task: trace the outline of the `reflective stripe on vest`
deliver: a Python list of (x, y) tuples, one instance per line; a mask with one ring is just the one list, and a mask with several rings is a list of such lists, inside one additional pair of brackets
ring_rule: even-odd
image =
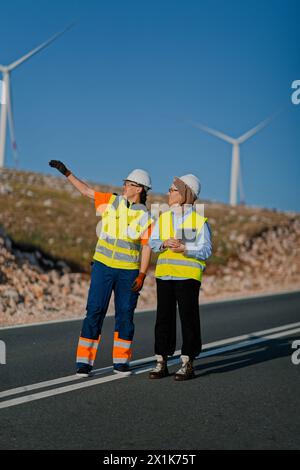
[[(182, 253), (174, 253), (171, 249), (167, 249), (159, 254), (156, 267), (155, 274), (156, 277), (171, 276), (202, 281), (202, 272), (205, 268), (206, 265), (204, 261), (186, 256)], [(197, 238), (207, 219), (199, 214), (193, 209), (190, 215), (187, 216), (179, 228), (182, 233), (188, 235), (186, 239), (191, 240), (191, 234), (195, 234), (194, 238)], [(162, 241), (164, 241), (172, 237), (177, 238), (174, 232), (172, 212), (168, 211), (160, 215), (159, 220), (159, 236)]]
[(152, 222), (149, 213), (142, 204), (134, 204), (133, 207), (127, 207), (125, 198), (121, 196), (112, 195), (108, 205), (102, 216), (102, 226), (100, 235), (95, 249), (94, 259), (99, 261), (111, 267), (122, 269), (139, 269), (139, 260), (141, 247), (140, 238), (142, 234)]

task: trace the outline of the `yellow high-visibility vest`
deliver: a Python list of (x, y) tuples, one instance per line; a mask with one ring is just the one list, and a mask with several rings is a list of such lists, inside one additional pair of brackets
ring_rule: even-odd
[[(204, 261), (186, 256), (182, 253), (175, 253), (169, 248), (159, 254), (155, 272), (155, 277), (170, 276), (189, 279), (202, 280), (202, 273), (205, 268), (206, 264)], [(161, 240), (164, 241), (172, 237), (191, 241), (195, 241), (207, 219), (199, 214), (193, 209), (192, 209), (191, 213), (187, 216), (179, 228), (183, 234), (179, 234), (175, 237), (173, 222), (172, 212), (168, 211), (161, 214), (159, 218), (159, 235)]]
[(140, 237), (152, 222), (150, 215), (143, 204), (132, 204), (127, 208), (127, 199), (121, 196), (112, 195), (106, 208), (102, 216), (102, 223), (100, 235), (97, 243), (93, 259), (99, 261), (112, 268), (127, 269), (138, 269), (141, 247)]

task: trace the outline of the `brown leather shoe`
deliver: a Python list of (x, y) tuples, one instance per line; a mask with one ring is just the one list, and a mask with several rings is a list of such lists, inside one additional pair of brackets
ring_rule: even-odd
[(160, 355), (156, 355), (157, 363), (155, 368), (154, 369), (150, 371), (149, 376), (150, 379), (158, 379), (163, 378), (169, 375), (169, 374), (167, 366), (167, 357), (164, 357)]
[(191, 379), (195, 377), (193, 365), (193, 361), (187, 356), (182, 355), (181, 358), (182, 362), (182, 366), (181, 367), (176, 373), (174, 377), (175, 381), (182, 381)]

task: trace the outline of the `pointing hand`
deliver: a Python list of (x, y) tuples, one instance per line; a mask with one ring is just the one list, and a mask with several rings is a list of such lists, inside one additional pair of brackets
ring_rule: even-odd
[(71, 173), (71, 171), (67, 169), (67, 168), (61, 161), (57, 160), (51, 160), (48, 165), (54, 168), (55, 168), (65, 176), (68, 177)]

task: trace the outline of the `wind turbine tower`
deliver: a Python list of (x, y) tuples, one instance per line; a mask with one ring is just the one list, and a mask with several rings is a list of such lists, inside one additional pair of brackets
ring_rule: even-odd
[(240, 145), (256, 134), (258, 132), (269, 124), (274, 118), (274, 116), (271, 116), (254, 127), (239, 137), (237, 138), (233, 138), (219, 131), (206, 126), (200, 123), (191, 122), (192, 126), (221, 139), (231, 144), (232, 144), (232, 157), (231, 170), (230, 193), (230, 205), (236, 206), (238, 201), (238, 188), (240, 191), (240, 196), (243, 191), (242, 186), (242, 179), (240, 163)]
[(14, 158), (17, 160), (17, 147), (15, 137), (14, 122), (12, 106), (11, 94), (10, 73), (20, 65), (49, 45), (74, 25), (72, 24), (59, 32), (46, 41), (23, 56), (19, 59), (6, 66), (0, 64), (0, 71), (2, 74), (3, 79), (2, 88), (2, 96), (0, 96), (1, 111), (0, 122), (0, 168), (4, 167), (5, 161), (6, 136), (7, 122), (8, 121), (10, 136)]

